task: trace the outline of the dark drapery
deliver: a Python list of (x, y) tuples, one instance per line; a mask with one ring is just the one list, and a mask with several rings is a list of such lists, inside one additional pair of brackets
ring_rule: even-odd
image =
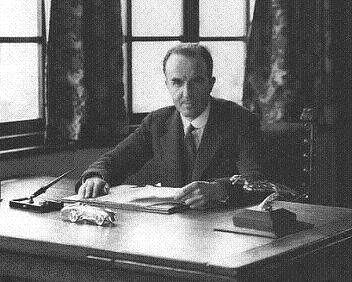
[(47, 98), (48, 108), (47, 116), (48, 120), (48, 143), (61, 143), (65, 141), (105, 142), (115, 140), (123, 128), (125, 117), (124, 95), (122, 78), (123, 72), (122, 37), (120, 1), (112, 0), (101, 1), (97, 0), (52, 0), (50, 20), (48, 48), (48, 88)]
[(302, 98), (302, 105), (314, 108), (317, 115), (317, 121), (321, 124), (327, 124), (332, 125), (335, 121), (336, 94), (332, 86), (332, 54), (333, 50), (332, 45), (332, 33), (333, 29), (332, 22), (332, 13), (331, 6), (335, 3), (330, 0), (316, 0), (312, 1), (296, 0), (291, 3), (290, 27), (289, 44), (291, 61), (290, 62), (291, 71), (295, 74), (299, 82), (299, 90), (296, 94)]
[[(352, 122), (351, 89), (351, 40), (351, 14), (352, 6), (351, 1), (343, 1), (338, 5), (333, 0), (257, 0), (248, 47), (245, 84), (243, 100), (245, 105), (260, 115), (264, 125), (272, 125), (277, 128), (285, 120), (291, 131), (292, 121), (297, 121), (303, 108), (313, 108), (315, 115), (315, 131), (313, 143), (312, 182), (310, 193), (314, 203), (351, 206), (352, 200), (352, 192), (351, 188), (352, 177), (351, 172), (352, 148), (350, 135)], [(285, 79), (278, 83), (272, 83), (271, 76), (277, 72), (282, 74)], [(289, 159), (285, 154), (281, 159)], [(297, 156), (301, 156), (298, 151)]]
[(332, 123), (334, 112), (334, 100), (331, 88), (331, 27), (330, 0), (316, 0), (312, 1), (298, 0), (257, 0), (250, 32), (247, 53), (243, 99), (243, 104), (252, 111), (258, 113), (264, 123), (273, 123), (283, 121), (297, 121), (303, 109), (309, 107), (315, 110), (320, 121), (324, 123)]
[(244, 89), (243, 104), (251, 110), (259, 114), (264, 122), (274, 122), (287, 118), (286, 108), (293, 102), (292, 98), (294, 89), (291, 88), (292, 80), (288, 68), (288, 48), (287, 29), (288, 13), (286, 0), (257, 0), (250, 32), (247, 54)]

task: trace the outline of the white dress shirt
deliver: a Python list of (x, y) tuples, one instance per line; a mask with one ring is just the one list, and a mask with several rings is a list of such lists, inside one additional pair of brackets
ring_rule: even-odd
[(210, 111), (210, 103), (209, 103), (204, 111), (196, 118), (191, 121), (189, 120), (181, 114), (182, 123), (183, 123), (184, 132), (185, 134), (187, 129), (190, 124), (195, 128), (192, 133), (193, 135), (196, 147), (198, 149), (201, 142), (202, 134), (203, 136), (204, 129), (207, 123)]

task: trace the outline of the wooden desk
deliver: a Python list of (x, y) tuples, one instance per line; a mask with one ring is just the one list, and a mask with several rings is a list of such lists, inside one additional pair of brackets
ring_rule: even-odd
[[(6, 181), (2, 182), (2, 194), (4, 199), (0, 204), (0, 275), (5, 278), (12, 277), (41, 281), (181, 281), (185, 280), (218, 281), (291, 280), (321, 281), (325, 279), (351, 280), (349, 260), (351, 261), (352, 210), (348, 209), (292, 203), (277, 202), (277, 206), (283, 206), (297, 213), (299, 220), (315, 224), (315, 228), (297, 233), (280, 239), (274, 239), (213, 231), (214, 227), (231, 222), (232, 212), (228, 210), (206, 211), (190, 211), (180, 214), (168, 215), (118, 210), (118, 222), (113, 227), (103, 227), (84, 223), (78, 224), (62, 221), (59, 212), (39, 214), (9, 208), (8, 200), (25, 196), (37, 189), (40, 184), (46, 183), (50, 178), (29, 179)], [(65, 179), (54, 186), (47, 194), (51, 197), (67, 196), (73, 193), (73, 181)]]

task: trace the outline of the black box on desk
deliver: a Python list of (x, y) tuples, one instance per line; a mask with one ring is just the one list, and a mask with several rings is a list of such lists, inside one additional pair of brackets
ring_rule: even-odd
[(279, 237), (281, 237), (291, 233), (297, 228), (297, 223), (296, 214), (290, 211), (283, 208), (266, 211), (261, 211), (250, 209), (239, 209), (234, 211), (233, 220), (233, 224), (238, 227), (268, 232)]

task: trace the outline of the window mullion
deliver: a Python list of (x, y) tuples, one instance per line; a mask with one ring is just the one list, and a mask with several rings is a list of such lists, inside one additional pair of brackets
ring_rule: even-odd
[(41, 36), (37, 36), (33, 37), (0, 37), (0, 43), (37, 43), (41, 44), (43, 40), (43, 37)]
[(250, 23), (251, 25), (250, 18), (250, 7), (251, 9), (250, 5), (250, 3), (251, 5), (250, 0), (244, 0), (245, 2), (245, 18), (246, 20), (245, 25), (245, 29), (246, 35), (247, 37), (249, 33)]
[(46, 122), (47, 118), (47, 102), (46, 104), (47, 99), (46, 94), (47, 96), (46, 73), (46, 66), (47, 44), (46, 21), (46, 16), (49, 17), (50, 15), (45, 15), (45, 0), (42, 0), (40, 4), (40, 15), (37, 17), (40, 19), (40, 23), (39, 27), (41, 31), (42, 43), (39, 49), (40, 55), (39, 53), (40, 63), (38, 64), (39, 68), (39, 84), (38, 95), (39, 102), (38, 104), (40, 108), (40, 115)]
[(183, 0), (183, 41), (186, 42), (199, 42), (199, 0), (195, 0), (191, 1), (187, 0)]
[(132, 113), (132, 97), (133, 93), (132, 84), (132, 5), (131, 0), (127, 0), (126, 3), (126, 10), (127, 8), (126, 15), (127, 19), (126, 20), (127, 29), (126, 31), (127, 33), (125, 39), (126, 44), (127, 68), (127, 99), (127, 109), (128, 113)]

